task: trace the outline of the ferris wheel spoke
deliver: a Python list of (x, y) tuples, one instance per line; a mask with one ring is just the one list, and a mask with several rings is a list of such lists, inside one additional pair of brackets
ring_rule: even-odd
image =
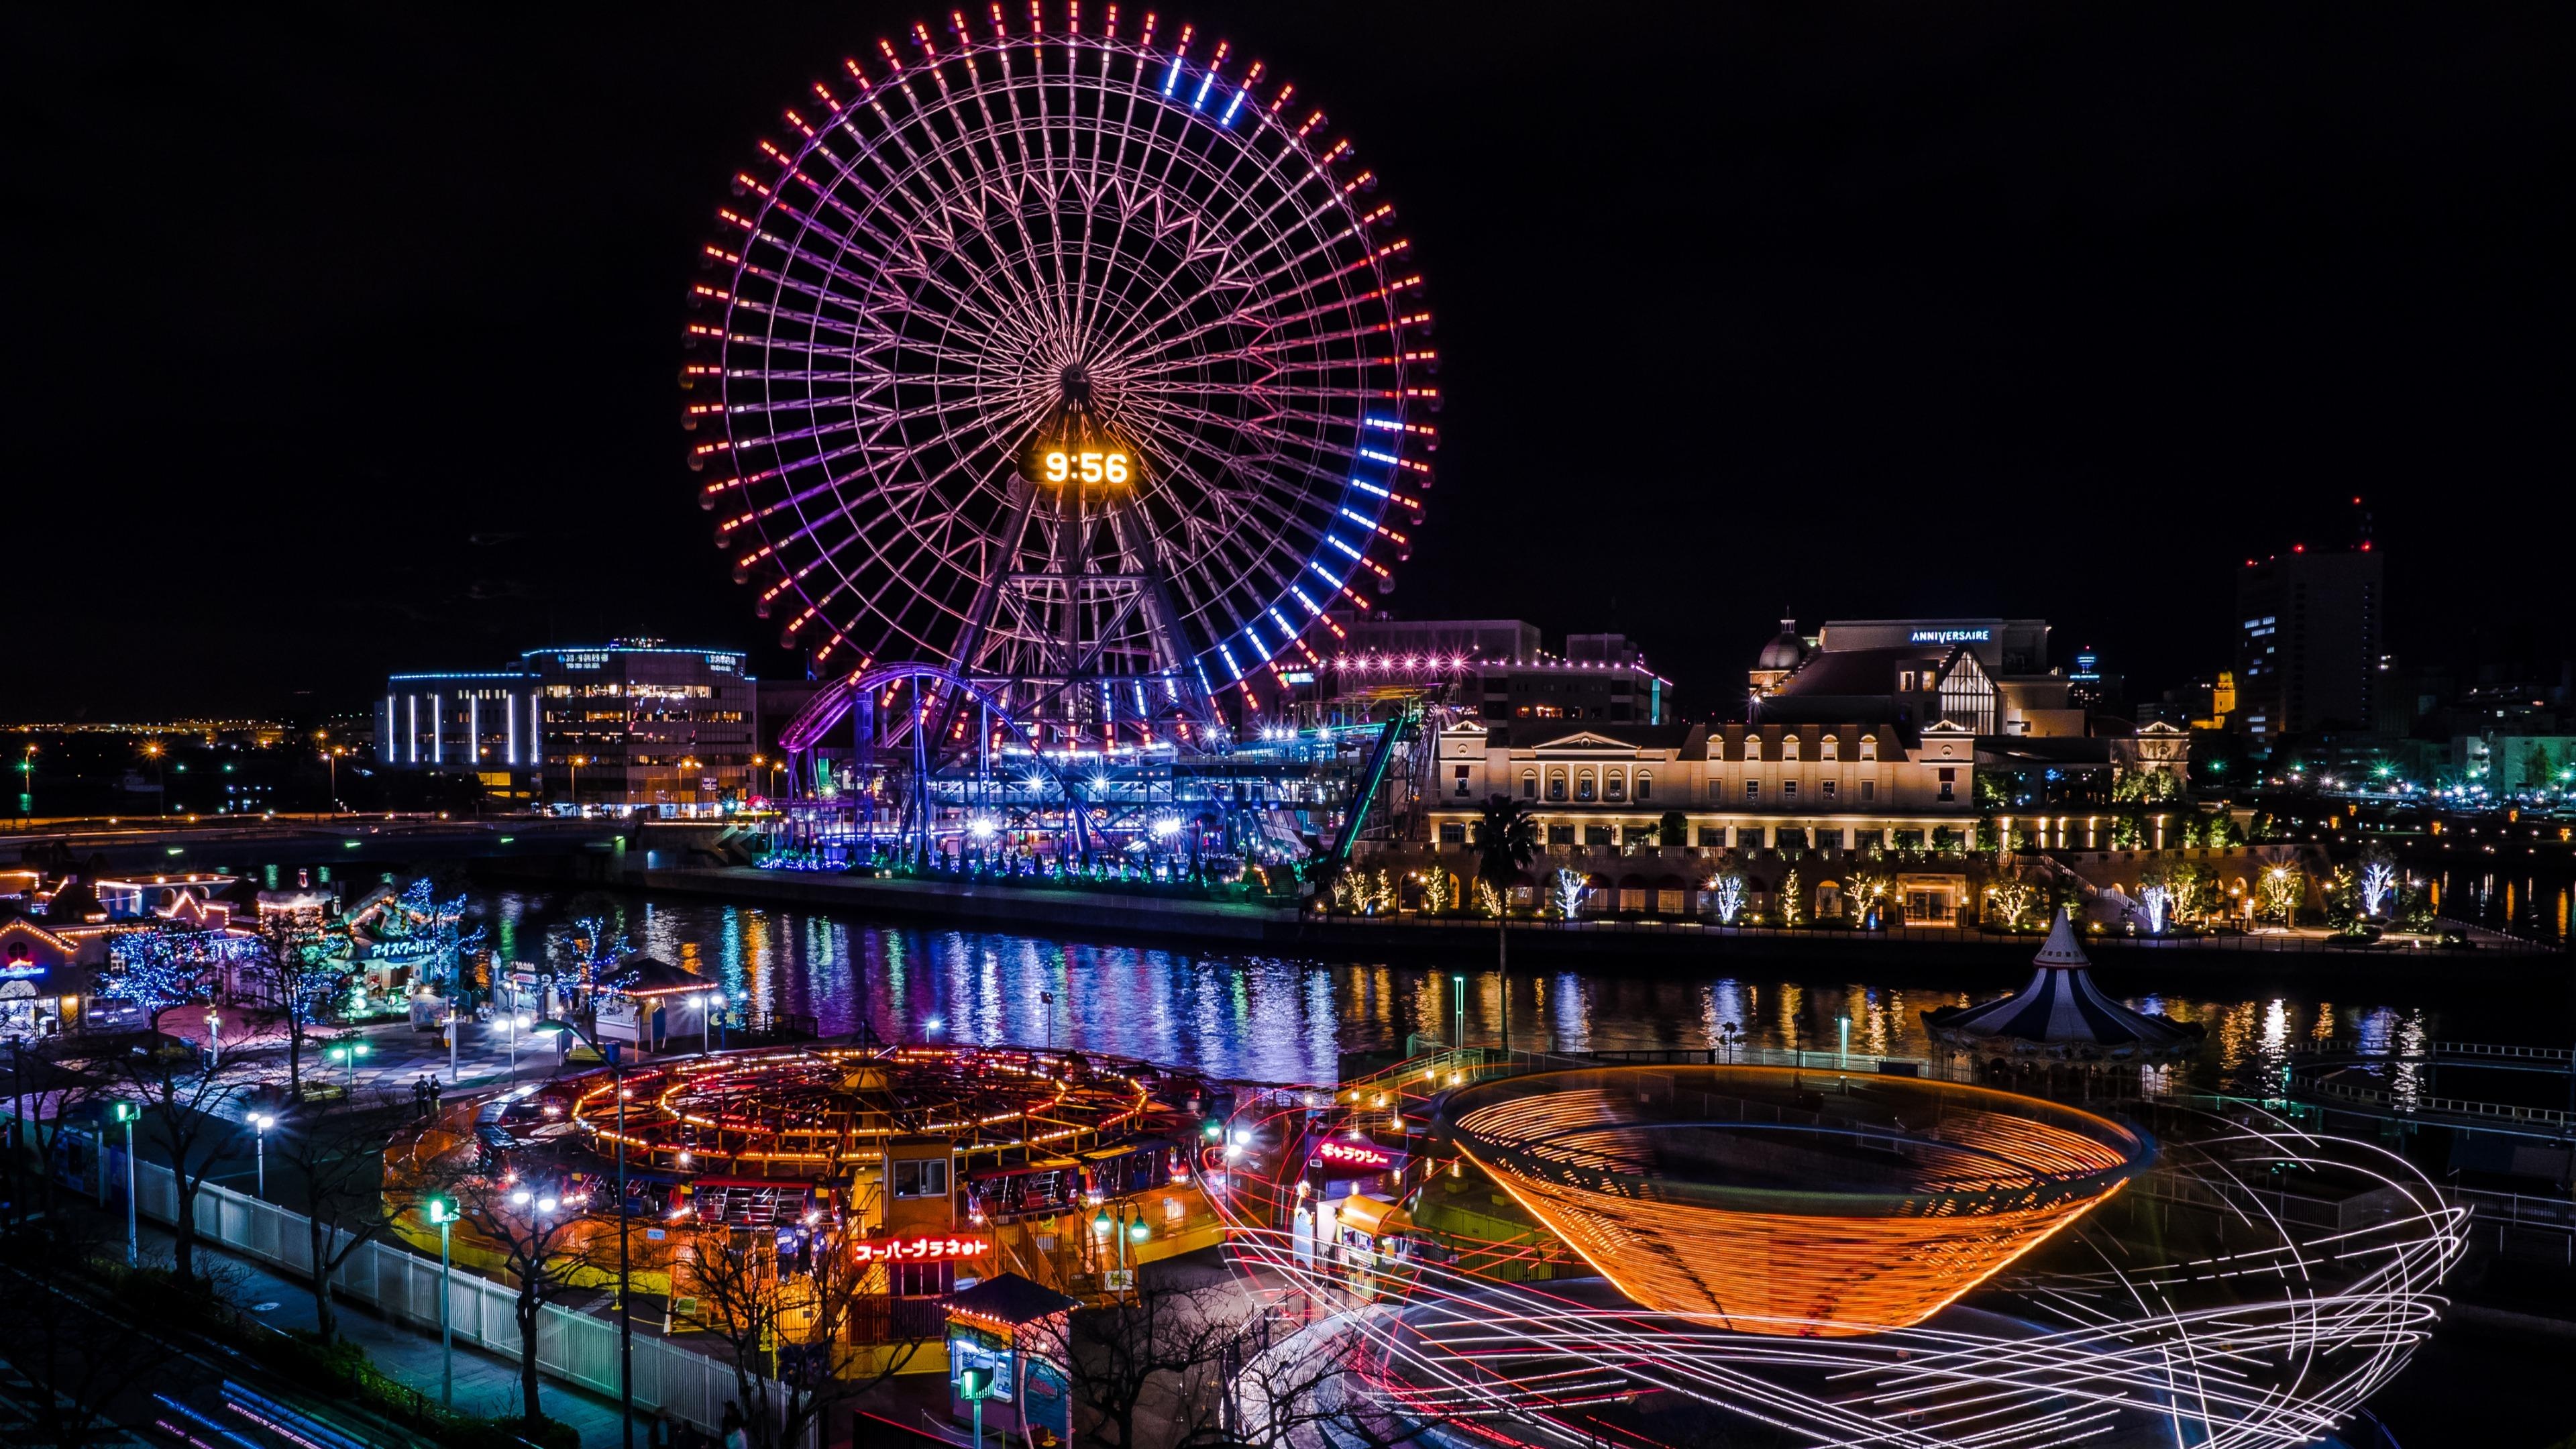
[[(1388, 257), (1328, 160), (1248, 84), (1189, 60), (1190, 91), (1168, 96), (1168, 48), (1055, 31), (962, 38), (870, 86), (785, 150), (738, 247), (714, 376), (733, 478), (710, 492), (742, 489), (720, 531), (739, 562), (763, 572), (762, 600), (790, 610), (789, 635), (818, 656), (945, 658), (979, 629), (978, 659), (1033, 666), (1073, 638), (1098, 669), (1201, 672), (1219, 686), (1303, 647), (1302, 630), (1353, 574), (1391, 498), (1363, 469), (1402, 466), (1407, 388)], [(1134, 592), (1076, 584), (1019, 586), (996, 602), (991, 579), (1056, 569), (1071, 517), (1009, 501), (1030, 449), (1071, 396), (1079, 366), (1100, 419), (1139, 460), (1128, 500), (1072, 552), (1110, 574), (1159, 573), (1168, 588), (1182, 638), (1148, 639)]]

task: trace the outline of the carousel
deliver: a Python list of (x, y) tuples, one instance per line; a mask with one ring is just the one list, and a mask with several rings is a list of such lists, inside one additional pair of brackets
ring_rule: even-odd
[(1922, 1013), (1927, 1032), (1938, 1043), (1982, 1056), (2073, 1062), (2169, 1062), (2195, 1053), (2204, 1035), (2202, 1027), (2131, 1009), (2103, 993), (2089, 973), (2090, 962), (2077, 939), (2068, 914), (2060, 908), (2044, 945), (2034, 959), (2034, 977), (2016, 994), (1980, 1005), (1937, 1008)]

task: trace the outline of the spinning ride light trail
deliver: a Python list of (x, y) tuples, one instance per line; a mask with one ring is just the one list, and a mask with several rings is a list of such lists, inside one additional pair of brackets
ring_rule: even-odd
[[(782, 638), (829, 677), (900, 661), (942, 667), (976, 683), (1054, 748), (1204, 741), (1224, 709), (1256, 710), (1284, 664), (1315, 665), (1307, 638), (1329, 606), (1390, 587), (1430, 483), (1435, 355), (1409, 248), (1348, 140), (1260, 63), (1151, 14), (994, 6), (877, 46), (799, 103), (745, 171), (704, 255), (684, 379), (702, 500), (764, 616), (785, 610)], [(816, 702), (798, 736), (818, 737), (857, 702), (846, 688)], [(951, 701), (941, 696), (915, 722), (947, 748)]]
[[(2329, 1435), (2404, 1367), (2444, 1305), (2438, 1287), (2463, 1252), (2464, 1218), (2413, 1165), (2372, 1145), (2316, 1135), (2238, 1105), (2228, 1116), (2168, 1104), (2155, 1108), (2161, 1156), (2112, 1209), (2078, 1218), (2047, 1246), (1916, 1325), (1835, 1338), (1727, 1331), (1704, 1320), (1640, 1310), (1605, 1279), (1510, 1283), (1496, 1273), (1530, 1257), (1455, 1241), (1456, 1262), (1308, 1244), (1282, 1229), (1308, 1100), (1289, 1100), (1270, 1118), (1248, 1103), (1228, 1132), (1241, 1143), (1219, 1193), (1233, 1259), (1255, 1287), (1307, 1301), (1320, 1333), (1387, 1415), (1450, 1423), (1459, 1435), (1554, 1449), (1705, 1437), (1711, 1421), (1765, 1426), (1783, 1442), (2000, 1449), (2057, 1444), (2287, 1446)], [(2328, 1185), (2354, 1208), (2322, 1223), (2278, 1210), (2285, 1180)], [(1258, 1374), (1247, 1374), (1237, 1393), (1258, 1394)]]

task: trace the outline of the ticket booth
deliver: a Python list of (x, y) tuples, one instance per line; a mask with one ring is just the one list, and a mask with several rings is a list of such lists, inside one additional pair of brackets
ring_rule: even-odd
[(1070, 1375), (1063, 1358), (1069, 1339), (1069, 1316), (1079, 1301), (1007, 1271), (946, 1298), (948, 1373), (952, 1420), (961, 1425), (975, 1422), (977, 1403), (967, 1396), (969, 1370), (986, 1386), (979, 1401), (984, 1432), (1041, 1449), (1056, 1449), (1070, 1442)]

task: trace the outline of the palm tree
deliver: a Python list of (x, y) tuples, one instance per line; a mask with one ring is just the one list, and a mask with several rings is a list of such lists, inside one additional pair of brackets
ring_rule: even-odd
[(1535, 859), (1540, 847), (1539, 828), (1530, 802), (1496, 793), (1487, 799), (1475, 828), (1473, 844), (1479, 856), (1478, 878), (1495, 888), (1503, 907), (1497, 911), (1498, 975), (1501, 985), (1501, 1046), (1509, 1051), (1507, 945), (1506, 920), (1510, 893), (1515, 877)]

